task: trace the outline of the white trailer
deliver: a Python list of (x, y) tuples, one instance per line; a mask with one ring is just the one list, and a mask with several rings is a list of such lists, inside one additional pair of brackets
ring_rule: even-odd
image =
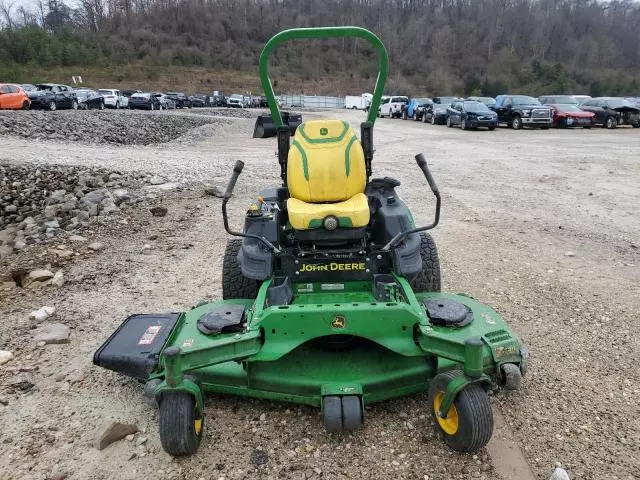
[(354, 109), (365, 110), (370, 103), (371, 99), (371, 94), (366, 93), (359, 96), (345, 96), (345, 108), (350, 109)]

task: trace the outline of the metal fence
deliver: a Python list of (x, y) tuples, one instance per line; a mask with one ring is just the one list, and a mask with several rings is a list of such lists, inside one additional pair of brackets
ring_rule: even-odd
[(284, 107), (312, 108), (320, 108), (341, 109), (345, 107), (345, 97), (316, 96), (296, 95), (281, 95), (280, 98), (281, 105)]

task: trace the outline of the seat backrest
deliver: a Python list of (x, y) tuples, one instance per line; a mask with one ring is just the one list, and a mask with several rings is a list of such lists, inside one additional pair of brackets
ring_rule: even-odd
[(297, 129), (288, 155), (287, 180), (290, 196), (308, 203), (319, 203), (345, 201), (357, 194), (364, 192), (366, 184), (366, 170), (363, 149), (354, 131), (348, 123), (338, 120), (310, 120), (302, 123)]

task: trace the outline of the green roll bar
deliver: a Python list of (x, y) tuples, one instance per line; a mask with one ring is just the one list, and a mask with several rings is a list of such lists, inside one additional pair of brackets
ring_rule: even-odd
[(327, 27), (297, 28), (285, 30), (277, 34), (270, 39), (262, 50), (259, 61), (259, 72), (262, 86), (276, 127), (283, 127), (283, 121), (276, 100), (272, 84), (268, 72), (268, 58), (275, 48), (287, 40), (306, 38), (324, 38), (353, 37), (365, 39), (378, 51), (379, 71), (375, 86), (371, 104), (368, 113), (367, 121), (374, 125), (388, 73), (388, 54), (381, 40), (373, 33), (365, 28), (354, 26), (340, 26), (338, 27)]

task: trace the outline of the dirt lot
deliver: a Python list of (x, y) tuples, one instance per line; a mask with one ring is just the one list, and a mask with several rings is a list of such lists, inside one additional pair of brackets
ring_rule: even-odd
[[(140, 384), (91, 365), (92, 353), (128, 314), (145, 311), (182, 311), (204, 298), (219, 298), (221, 257), (226, 239), (222, 225), (219, 198), (203, 195), (203, 182), (224, 184), (236, 158), (246, 162), (230, 211), (239, 217), (259, 188), (278, 182), (275, 140), (251, 140), (252, 119), (236, 118), (200, 126), (171, 142), (146, 146), (100, 145), (0, 136), (0, 161), (12, 163), (46, 163), (102, 166), (113, 170), (155, 172), (185, 187), (167, 192), (161, 201), (168, 210), (166, 217), (151, 217), (147, 200), (125, 209), (112, 221), (98, 223), (81, 233), (89, 242), (100, 241), (105, 247), (95, 252), (67, 240), (65, 232), (46, 245), (34, 245), (0, 266), (0, 274), (5, 276), (18, 265), (41, 268), (51, 263), (51, 250), (61, 243), (77, 252), (63, 267), (67, 282), (60, 287), (0, 289), (0, 349), (12, 351), (16, 358), (0, 367), (0, 479), (178, 479), (309, 478), (510, 479), (548, 479), (556, 464), (570, 471), (574, 479), (629, 479), (640, 478), (640, 374), (638, 370), (640, 301), (640, 131), (624, 127), (616, 130), (466, 132), (407, 121), (382, 119), (376, 126), (374, 174), (399, 178), (403, 198), (412, 207), (418, 223), (432, 219), (433, 201), (412, 156), (425, 152), (444, 197), (441, 223), (435, 233), (443, 266), (444, 290), (468, 293), (500, 311), (533, 352), (530, 369), (521, 392), (495, 394), (492, 402), (505, 422), (488, 449), (475, 456), (454, 454), (434, 438), (424, 395), (400, 399), (367, 408), (365, 430), (336, 438), (323, 433), (319, 412), (307, 407), (220, 396), (208, 397), (206, 435), (198, 455), (175, 461), (161, 450), (155, 409), (144, 401)], [(57, 308), (52, 320), (72, 327), (69, 344), (38, 346), (27, 315), (45, 304)], [(99, 452), (92, 446), (101, 425), (110, 417), (137, 424), (139, 432), (132, 441), (122, 440)], [(24, 392), (15, 386), (17, 377), (34, 384)], [(360, 113), (338, 112), (357, 126)]]

